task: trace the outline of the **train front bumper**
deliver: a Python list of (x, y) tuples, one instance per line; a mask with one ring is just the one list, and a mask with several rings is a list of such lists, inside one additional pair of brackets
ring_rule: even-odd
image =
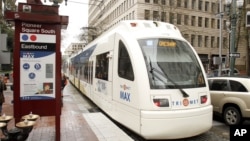
[(141, 136), (145, 138), (146, 139), (178, 139), (185, 138), (198, 135), (206, 132), (210, 130), (212, 126), (213, 118), (212, 105), (204, 107), (195, 109), (184, 110), (166, 111), (141, 111)]

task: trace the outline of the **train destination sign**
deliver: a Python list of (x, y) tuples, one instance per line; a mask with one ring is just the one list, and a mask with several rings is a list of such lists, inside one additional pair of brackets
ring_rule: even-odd
[(163, 47), (176, 47), (176, 42), (169, 40), (159, 40), (158, 46)]

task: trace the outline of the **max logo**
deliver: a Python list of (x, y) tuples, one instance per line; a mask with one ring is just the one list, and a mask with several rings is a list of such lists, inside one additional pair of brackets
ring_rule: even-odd
[(26, 52), (28, 53), (23, 53), (22, 58), (34, 58), (36, 56), (32, 53)]
[(122, 91), (120, 91), (120, 99), (122, 99), (126, 101), (130, 102), (130, 93)]

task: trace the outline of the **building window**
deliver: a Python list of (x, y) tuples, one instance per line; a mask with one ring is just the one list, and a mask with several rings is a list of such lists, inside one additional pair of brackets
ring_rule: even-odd
[(220, 20), (217, 20), (217, 29), (220, 29)]
[(209, 37), (207, 36), (205, 36), (205, 41), (204, 46), (207, 47), (208, 47)]
[(150, 0), (145, 0), (145, 3), (150, 3)]
[(153, 11), (153, 20), (159, 21), (160, 20), (159, 13), (158, 11)]
[(182, 15), (181, 14), (177, 14), (177, 24), (181, 25), (179, 24), (181, 24), (181, 19)]
[(220, 13), (220, 8), (219, 4), (216, 4), (217, 9), (217, 13)]
[(215, 19), (211, 19), (211, 28), (215, 28)]
[(155, 4), (158, 4), (158, 0), (153, 0), (154, 5)]
[(220, 44), (220, 37), (217, 37), (217, 48), (219, 48)]
[(198, 35), (198, 47), (202, 47), (202, 41), (203, 43), (202, 39), (202, 36), (200, 35)]
[(169, 0), (169, 6), (174, 6), (174, 4), (175, 0)]
[(202, 27), (202, 17), (198, 17), (198, 26), (201, 27)]
[(161, 21), (165, 22), (166, 20), (166, 12), (161, 12)]
[(198, 10), (202, 10), (203, 4), (204, 3), (200, 0), (199, 1), (198, 6)]
[(216, 5), (215, 3), (212, 3), (211, 12), (216, 13), (217, 10)]
[(161, 4), (164, 5), (166, 5), (166, 0), (161, 0)]
[(205, 11), (208, 11), (209, 9), (209, 2), (207, 0), (205, 3)]
[(191, 45), (194, 46), (195, 46), (195, 35), (191, 35)]
[(177, 3), (177, 7), (181, 7), (182, 0), (178, 0), (176, 1)]
[(196, 5), (196, 0), (192, 0), (192, 9), (195, 9)]
[(196, 21), (196, 17), (194, 16), (192, 16), (191, 25), (191, 26), (195, 26)]
[(150, 18), (150, 11), (148, 10), (143, 11), (146, 12), (144, 14), (144, 18), (145, 20), (149, 20)]
[(189, 34), (185, 34), (183, 35), (186, 40), (189, 40)]
[(188, 8), (188, 1), (190, 0), (184, 0), (184, 8)]
[(215, 37), (211, 37), (211, 48), (214, 48), (215, 46)]
[(223, 37), (223, 45), (222, 43), (223, 48), (229, 48), (228, 43), (228, 41), (226, 37)]
[(190, 25), (188, 23), (189, 19), (189, 15), (184, 15), (184, 25)]
[(174, 18), (174, 13), (169, 13), (169, 22), (172, 24), (174, 24), (174, 20), (175, 16)]
[(205, 28), (208, 28), (209, 26), (209, 18), (205, 18)]

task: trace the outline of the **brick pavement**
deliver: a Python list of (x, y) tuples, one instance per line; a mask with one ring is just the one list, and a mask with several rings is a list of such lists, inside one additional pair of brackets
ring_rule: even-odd
[[(60, 137), (61, 141), (98, 141), (98, 139), (84, 118), (82, 111), (78, 106), (79, 102), (81, 102), (70, 93), (68, 93), (64, 101), (64, 105), (62, 109), (61, 122), (61, 130), (60, 128), (61, 135)], [(54, 116), (51, 116), (47, 117), (41, 117), (37, 120), (35, 125), (28, 138), (27, 141), (54, 141), (55, 139), (55, 118)], [(11, 91), (9, 90), (4, 93), (5, 95), (5, 102), (3, 105), (3, 112), (7, 115), (13, 115), (13, 104), (11, 104), (11, 100), (13, 99), (13, 95)], [(14, 127), (14, 120), (11, 120), (8, 124), (8, 129), (10, 129)], [(1, 131), (0, 133), (0, 137), (4, 137), (4, 136)]]

